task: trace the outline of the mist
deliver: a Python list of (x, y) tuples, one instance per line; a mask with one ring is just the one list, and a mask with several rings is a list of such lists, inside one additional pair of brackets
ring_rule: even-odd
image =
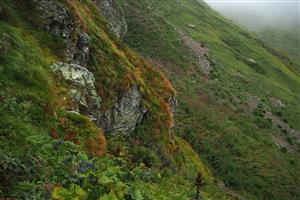
[(272, 28), (287, 30), (296, 30), (299, 34), (300, 26), (300, 1), (298, 0), (205, 0), (212, 8), (216, 10), (224, 16), (245, 27), (255, 31), (258, 31), (262, 29), (271, 27)]

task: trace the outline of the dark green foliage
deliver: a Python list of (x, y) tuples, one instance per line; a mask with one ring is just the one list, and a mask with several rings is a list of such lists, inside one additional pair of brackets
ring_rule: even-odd
[(147, 148), (142, 146), (136, 146), (132, 149), (133, 159), (132, 157), (133, 161), (134, 162), (138, 164), (142, 163), (146, 165), (148, 167), (152, 167), (160, 163), (158, 156), (153, 152), (153, 150)]

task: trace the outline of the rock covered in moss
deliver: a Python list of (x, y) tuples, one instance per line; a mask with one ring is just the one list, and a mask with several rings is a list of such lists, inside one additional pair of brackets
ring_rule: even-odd
[(79, 65), (62, 63), (61, 62), (53, 65), (51, 67), (54, 72), (60, 75), (63, 80), (67, 82), (70, 88), (69, 94), (75, 106), (74, 107), (75, 110), (79, 110), (84, 113), (89, 114), (92, 116), (96, 114), (93, 114), (98, 111), (100, 107), (101, 98), (97, 95), (94, 83), (95, 79), (94, 75), (85, 68)]
[(57, 37), (62, 38), (66, 46), (65, 56), (68, 62), (76, 64), (83, 66), (87, 65), (89, 54), (89, 47), (90, 39), (88, 34), (80, 31), (80, 25), (74, 22), (78, 20), (74, 18), (69, 10), (65, 5), (54, 0), (34, 0), (35, 4), (34, 4), (39, 13), (36, 20), (38, 21), (37, 25), (41, 27), (45, 30), (49, 32), (53, 35)]
[(140, 93), (137, 86), (133, 85), (131, 89), (121, 95), (117, 100), (114, 106), (110, 109), (103, 113), (99, 117), (99, 125), (103, 128), (105, 132), (110, 132), (114, 134), (128, 134), (134, 131), (136, 127), (142, 120), (147, 110), (143, 107), (141, 102), (142, 100)]
[(127, 31), (127, 25), (126, 21), (125, 16), (122, 10), (118, 5), (116, 1), (117, 0), (94, 0), (94, 1), (99, 8), (100, 8), (101, 14), (105, 16), (109, 22), (111, 31), (118, 37), (120, 37), (124, 35)]
[(58, 36), (65, 38), (70, 38), (71, 34), (74, 29), (74, 23), (72, 19), (70, 14), (65, 6), (56, 1), (50, 0), (35, 0), (36, 6), (37, 4), (37, 9), (40, 11), (42, 20), (41, 21), (44, 26), (45, 29), (55, 35)]

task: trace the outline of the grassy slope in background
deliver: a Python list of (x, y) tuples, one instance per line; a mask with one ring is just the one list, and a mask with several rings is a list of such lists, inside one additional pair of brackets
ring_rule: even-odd
[[(126, 14), (129, 32), (122, 38), (131, 46), (154, 63), (159, 64), (173, 82), (178, 93), (179, 111), (176, 116), (176, 131), (184, 136), (193, 146), (213, 169), (213, 170), (226, 184), (255, 199), (259, 198), (268, 199), (297, 199), (300, 195), (299, 186), (300, 182), (299, 177), (300, 162), (297, 153), (289, 152), (276, 146), (272, 141), (272, 137), (282, 133), (280, 129), (266, 120), (262, 116), (248, 114), (247, 94), (259, 97), (264, 104), (271, 106), (270, 97), (279, 99), (287, 105), (281, 112), (283, 118), (296, 130), (300, 130), (300, 78), (299, 73), (300, 63), (277, 50), (267, 46), (255, 36), (241, 29), (214, 12), (204, 3), (192, 0), (186, 1), (134, 1), (118, 0)], [(212, 80), (206, 80), (197, 64), (197, 60), (187, 49), (180, 37), (179, 31), (183, 32), (206, 47), (210, 49), (210, 58), (215, 63)], [(252, 66), (247, 63), (247, 58), (252, 58), (259, 64)], [(237, 97), (241, 102), (235, 103)]]

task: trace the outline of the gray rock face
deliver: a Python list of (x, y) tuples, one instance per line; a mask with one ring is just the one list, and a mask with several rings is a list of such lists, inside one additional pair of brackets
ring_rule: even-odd
[(12, 45), (12, 40), (11, 36), (7, 35), (9, 34), (3, 33), (4, 34), (0, 35), (0, 52), (1, 54), (5, 54), (11, 49)]
[(74, 23), (67, 9), (61, 4), (56, 1), (50, 0), (35, 0), (35, 2), (37, 6), (38, 11), (41, 13), (44, 25), (46, 30), (57, 36), (59, 36), (63, 38), (68, 38), (72, 35), (71, 34), (74, 29)]
[(53, 0), (34, 0), (35, 6), (39, 14), (40, 19), (39, 20), (39, 26), (54, 35), (63, 39), (66, 45), (66, 50), (65, 54), (66, 58), (69, 62), (73, 62), (73, 58), (76, 51), (76, 44), (72, 40), (72, 35), (74, 35), (78, 32), (77, 27), (67, 7), (57, 1)]
[(62, 63), (56, 63), (51, 66), (53, 72), (60, 76), (61, 80), (68, 84), (69, 88), (69, 96), (73, 103), (71, 110), (77, 112), (88, 115), (100, 127), (107, 133), (118, 134), (129, 134), (134, 131), (136, 127), (142, 120), (147, 110), (143, 107), (141, 101), (143, 101), (136, 85), (133, 85), (130, 90), (120, 95), (113, 107), (105, 112), (100, 113), (100, 108), (101, 98), (97, 95), (94, 83), (95, 81), (94, 75), (85, 68), (79, 65)]
[(79, 65), (73, 64), (57, 63), (51, 66), (53, 72), (59, 74), (63, 80), (69, 83), (70, 89), (69, 94), (73, 102), (75, 111), (79, 111), (82, 113), (90, 115), (91, 117), (96, 116), (100, 108), (101, 98), (97, 96), (96, 90), (94, 84), (95, 80), (94, 75), (85, 68)]
[(98, 122), (99, 122), (99, 126), (103, 128), (105, 132), (109, 132), (113, 134), (130, 134), (142, 120), (147, 110), (141, 106), (141, 96), (136, 85), (133, 85), (131, 89), (118, 98), (113, 108), (112, 108), (104, 113), (100, 114)]
[(86, 66), (89, 56), (89, 47), (90, 39), (88, 34), (86, 33), (81, 33), (78, 38), (78, 40), (76, 46), (76, 51), (73, 58), (74, 59), (74, 63), (82, 66)]
[(178, 105), (178, 103), (175, 97), (170, 97), (169, 100), (169, 104), (171, 108), (173, 115), (177, 109)]
[(123, 36), (127, 31), (127, 25), (126, 21), (125, 16), (122, 10), (117, 4), (116, 0), (93, 0), (100, 10), (102, 15), (108, 20), (110, 24), (110, 28), (113, 33), (115, 33), (116, 36), (119, 37)]
[[(80, 33), (79, 26), (76, 25), (75, 21), (72, 17), (67, 7), (57, 1), (53, 0), (34, 0), (37, 9), (40, 17), (41, 24), (44, 29), (54, 35), (63, 39), (65, 43), (67, 48), (65, 54), (68, 62), (76, 64), (86, 67), (89, 56), (89, 50), (90, 38), (87, 33)], [(72, 38), (76, 37), (77, 34), (78, 36), (77, 42), (73, 42)]]

